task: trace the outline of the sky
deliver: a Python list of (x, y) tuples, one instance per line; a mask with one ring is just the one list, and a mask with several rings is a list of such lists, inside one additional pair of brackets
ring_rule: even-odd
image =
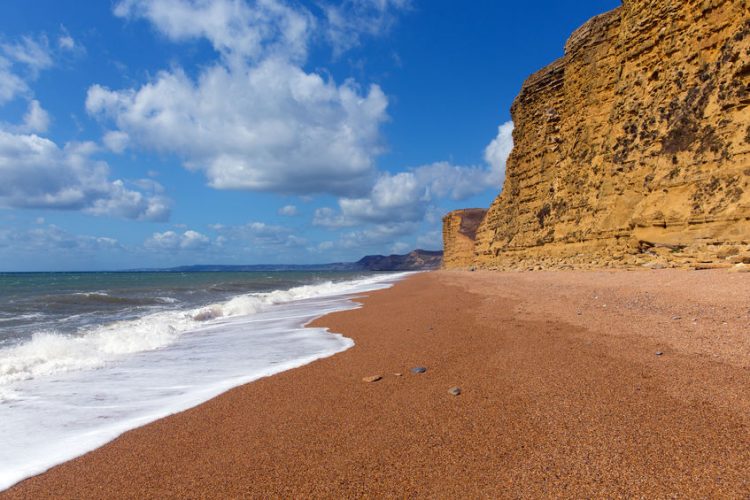
[(526, 77), (560, 57), (569, 34), (591, 17), (619, 6), (619, 0), (539, 0), (532, 2), (493, 0), (110, 0), (3, 0), (0, 4), (0, 271), (110, 270), (200, 264), (319, 263), (357, 260), (365, 254), (405, 253), (415, 248), (441, 249), (441, 216), (456, 208), (487, 207), (502, 189), (506, 159), (512, 148), (511, 105)]

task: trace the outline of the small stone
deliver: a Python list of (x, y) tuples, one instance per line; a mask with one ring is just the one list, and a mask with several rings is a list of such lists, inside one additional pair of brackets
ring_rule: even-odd
[(462, 392), (460, 387), (453, 387), (448, 390), (448, 393), (454, 396), (457, 396), (461, 394), (461, 392)]
[(672, 320), (677, 321), (675, 320), (680, 320), (681, 318), (681, 316), (674, 316), (673, 315)]
[(415, 374), (421, 374), (426, 372), (428, 368), (424, 367), (415, 367), (411, 369), (411, 372)]
[(401, 377), (402, 375), (402, 373), (397, 373), (399, 372), (392, 374), (397, 377)]
[(662, 356), (663, 354), (663, 352), (662, 351), (658, 351), (654, 354), (656, 354), (656, 356)]
[(365, 377), (361, 380), (366, 383), (373, 383), (378, 381), (382, 379), (382, 376), (380, 375), (373, 375), (375, 376), (371, 376)]

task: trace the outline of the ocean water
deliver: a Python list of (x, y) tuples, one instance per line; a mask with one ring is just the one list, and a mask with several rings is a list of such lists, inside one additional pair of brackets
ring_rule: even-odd
[(170, 414), (195, 406), (233, 387), (338, 353), (353, 346), (352, 340), (326, 330), (302, 327), (323, 314), (358, 307), (349, 299), (364, 292), (387, 287), (407, 273), (276, 272), (216, 273), (66, 273), (0, 274), (0, 490), (104, 444), (124, 432)]

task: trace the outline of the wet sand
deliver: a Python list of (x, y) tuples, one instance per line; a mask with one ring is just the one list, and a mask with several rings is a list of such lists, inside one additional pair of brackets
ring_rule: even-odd
[[(455, 273), (443, 272), (421, 274), (363, 299), (363, 309), (329, 315), (314, 322), (353, 338), (357, 346), (341, 354), (231, 390), (207, 403), (127, 433), (110, 444), (28, 480), (1, 494), (2, 498), (337, 497), (384, 496), (476, 497), (695, 496), (745, 498), (750, 490), (750, 274), (662, 270), (630, 272)], [(363, 376), (383, 375), (379, 382), (363, 383)], [(409, 373), (414, 366), (428, 367), (423, 375)], [(462, 387), (461, 396), (447, 394), (452, 386)]]

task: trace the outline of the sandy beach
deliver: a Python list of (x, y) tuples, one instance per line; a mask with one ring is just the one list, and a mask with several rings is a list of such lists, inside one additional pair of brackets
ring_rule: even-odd
[[(1, 498), (390, 497), (657, 497), (748, 497), (750, 491), (750, 275), (722, 271), (658, 271), (541, 272), (537, 273), (445, 272), (423, 273), (361, 299), (364, 308), (325, 316), (314, 323), (353, 338), (357, 345), (344, 353), (234, 389), (197, 407), (127, 433), (108, 445), (25, 481), (0, 494)], [(380, 374), (381, 381), (365, 383), (362, 378)], [(427, 367), (424, 374), (412, 374), (411, 367)], [(458, 397), (447, 392), (456, 385), (463, 391)]]

